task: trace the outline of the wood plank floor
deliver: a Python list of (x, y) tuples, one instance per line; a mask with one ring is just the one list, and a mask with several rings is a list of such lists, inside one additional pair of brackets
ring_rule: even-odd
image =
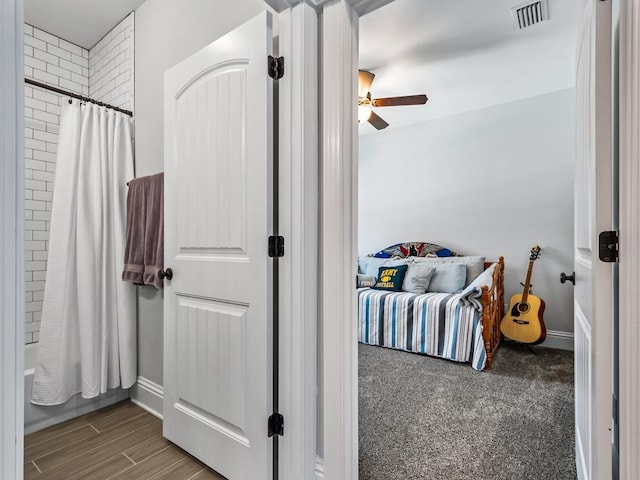
[(24, 480), (36, 479), (41, 480), (148, 480), (226, 480), (162, 437), (162, 421), (132, 403), (125, 401), (25, 436), (25, 457)]

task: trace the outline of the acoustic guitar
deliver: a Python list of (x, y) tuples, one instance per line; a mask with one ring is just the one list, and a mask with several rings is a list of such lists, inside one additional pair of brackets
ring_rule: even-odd
[(543, 318), (543, 314), (545, 307), (544, 301), (540, 298), (530, 293), (532, 271), (534, 262), (540, 257), (540, 247), (536, 245), (531, 251), (529, 264), (526, 278), (522, 294), (514, 294), (511, 298), (508, 311), (501, 323), (500, 327), (501, 331), (505, 337), (522, 343), (531, 344), (538, 344), (544, 341), (546, 337), (546, 330)]

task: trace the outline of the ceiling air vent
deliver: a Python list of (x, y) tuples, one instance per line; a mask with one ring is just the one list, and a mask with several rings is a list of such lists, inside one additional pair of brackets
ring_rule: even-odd
[(547, 0), (538, 0), (521, 5), (512, 9), (514, 20), (516, 30), (522, 30), (549, 19)]

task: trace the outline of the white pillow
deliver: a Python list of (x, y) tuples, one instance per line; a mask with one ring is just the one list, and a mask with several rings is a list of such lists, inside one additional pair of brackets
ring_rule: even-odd
[(433, 266), (431, 266), (409, 263), (404, 279), (402, 289), (403, 291), (418, 294), (422, 294), (426, 293), (428, 287), (432, 277), (437, 269)]
[(448, 264), (452, 263), (465, 264), (467, 267), (466, 271), (465, 286), (469, 285), (474, 279), (484, 271), (484, 267), (485, 257), (481, 256), (458, 256), (454, 257), (411, 257), (415, 263), (425, 263), (434, 265), (441, 264)]
[(464, 288), (467, 270), (466, 265), (462, 263), (444, 263), (434, 265), (435, 269), (435, 273), (431, 279), (428, 288), (429, 293), (430, 292), (455, 293), (460, 291)]
[(393, 266), (404, 265), (410, 263), (410, 259), (391, 259), (387, 258), (365, 257), (360, 257), (359, 260), (359, 273), (366, 275), (373, 276), (377, 278), (379, 271), (379, 267), (384, 266)]

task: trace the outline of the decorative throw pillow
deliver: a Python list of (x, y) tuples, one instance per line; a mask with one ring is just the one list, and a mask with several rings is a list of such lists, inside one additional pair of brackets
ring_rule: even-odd
[(362, 274), (357, 274), (357, 288), (361, 288), (372, 287), (376, 282), (376, 277)]
[(436, 269), (428, 287), (428, 291), (431, 292), (454, 293), (460, 291), (464, 288), (466, 277), (466, 265), (461, 263), (452, 263), (450, 264), (441, 264), (433, 265)]
[(436, 244), (425, 242), (404, 242), (387, 247), (373, 255), (375, 258), (388, 258), (399, 257), (403, 258), (408, 257), (445, 257), (458, 256), (459, 254), (445, 247)]
[(399, 265), (397, 266), (386, 266), (380, 267), (376, 283), (372, 288), (381, 290), (398, 291), (402, 290), (403, 281), (408, 267), (407, 265)]
[(427, 291), (430, 281), (436, 270), (434, 266), (415, 264), (409, 264), (405, 276), (402, 288), (404, 291), (417, 294), (423, 294)]
[(411, 260), (417, 264), (425, 264), (435, 266), (438, 264), (451, 263), (461, 263), (466, 265), (466, 274), (465, 287), (475, 280), (484, 270), (485, 257), (481, 256), (454, 256), (456, 257), (440, 258), (425, 258), (415, 257)]
[(497, 267), (498, 263), (494, 263), (486, 269), (467, 286), (465, 288), (462, 293), (464, 295), (468, 295), (474, 291), (474, 289), (480, 290), (482, 286), (486, 285), (486, 286), (490, 287), (492, 285), (494, 272)]

